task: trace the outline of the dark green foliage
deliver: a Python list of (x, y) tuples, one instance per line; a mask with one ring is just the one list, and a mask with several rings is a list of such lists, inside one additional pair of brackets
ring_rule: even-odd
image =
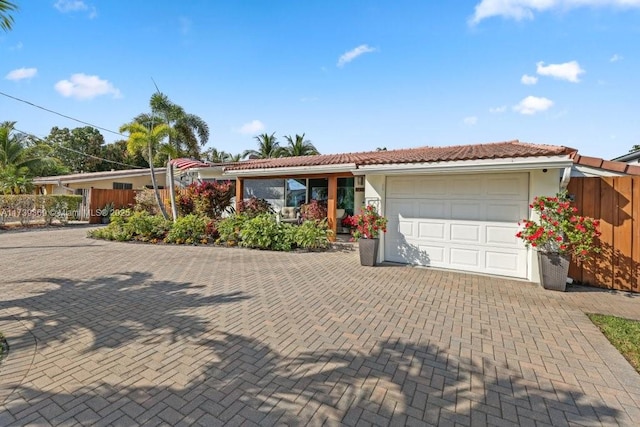
[(294, 245), (294, 233), (293, 226), (287, 223), (277, 222), (273, 215), (265, 214), (261, 214), (245, 222), (241, 232), (241, 238), (240, 245), (245, 247), (281, 251), (290, 251)]
[(109, 240), (126, 241), (131, 241), (131, 240), (155, 243), (163, 240), (171, 228), (171, 222), (158, 215), (151, 215), (145, 211), (141, 211), (135, 212), (129, 209), (120, 209), (114, 211), (111, 215), (111, 219), (108, 226), (92, 230), (87, 234), (91, 237)]
[(230, 246), (236, 245), (240, 240), (240, 231), (244, 228), (244, 224), (250, 219), (245, 214), (239, 213), (241, 214), (234, 214), (222, 219), (218, 222), (217, 227), (220, 242), (224, 243)]
[(326, 220), (318, 222), (312, 221), (304, 221), (300, 226), (294, 227), (294, 242), (297, 247), (303, 249), (312, 250), (323, 249), (329, 246), (328, 234), (332, 232), (329, 232)]
[(205, 234), (207, 222), (207, 218), (197, 215), (191, 214), (177, 219), (166, 236), (165, 242), (169, 243), (186, 244), (206, 243), (207, 239)]

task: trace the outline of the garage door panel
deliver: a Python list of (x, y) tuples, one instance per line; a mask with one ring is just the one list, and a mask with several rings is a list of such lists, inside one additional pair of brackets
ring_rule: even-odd
[(488, 177), (486, 180), (486, 194), (489, 196), (500, 196), (501, 199), (506, 199), (521, 200), (528, 201), (528, 179), (526, 179), (526, 175), (516, 174), (497, 177)]
[(415, 187), (418, 183), (414, 180), (409, 178), (394, 178), (393, 180), (389, 180), (387, 185), (388, 189), (387, 190), (390, 194), (394, 194), (394, 196), (399, 198), (404, 197), (413, 197), (415, 194)]
[(450, 225), (450, 239), (452, 243), (468, 243), (479, 244), (480, 242), (481, 226), (477, 224), (454, 224), (456, 223)]
[(483, 182), (471, 177), (465, 177), (463, 178), (454, 178), (449, 181), (449, 189), (448, 194), (456, 197), (461, 196), (464, 198), (475, 198), (482, 195), (483, 191)]
[(513, 202), (509, 203), (489, 202), (487, 208), (487, 213), (485, 219), (488, 221), (496, 221), (513, 222), (523, 218), (523, 213), (526, 217), (526, 213), (522, 212), (523, 208), (521, 203)]
[(400, 222), (399, 220), (399, 225), (398, 229), (401, 234), (408, 238), (418, 237), (414, 236), (413, 229), (414, 229), (413, 225), (413, 221), (407, 221), (401, 220)]
[(528, 173), (512, 173), (508, 174), (483, 174), (440, 177), (421, 176), (413, 177), (391, 177), (387, 178), (386, 210), (389, 215), (389, 226), (385, 241), (385, 259), (392, 261), (518, 277), (527, 277), (527, 251), (522, 242), (514, 236), (519, 228), (517, 222), (528, 215)]
[(447, 204), (443, 202), (439, 201), (431, 201), (427, 202), (418, 202), (418, 216), (421, 218), (440, 219), (444, 219), (448, 216), (447, 212), (448, 212)]
[(446, 225), (441, 222), (419, 222), (419, 233), (417, 237), (421, 239), (427, 238), (430, 239), (445, 240), (445, 235)]
[(518, 227), (509, 226), (505, 226), (487, 225), (486, 228), (486, 243), (489, 245), (506, 245), (514, 247), (518, 247), (519, 241), (515, 236), (518, 230)]
[(487, 272), (498, 274), (516, 276), (519, 268), (524, 263), (526, 263), (526, 250), (521, 250), (508, 252), (504, 252), (491, 250), (487, 250), (485, 254), (485, 263)]
[(450, 218), (456, 220), (475, 220), (480, 221), (484, 219), (484, 214), (485, 210), (483, 206), (479, 206), (477, 202), (468, 202), (456, 201), (451, 203), (451, 209)]
[(455, 247), (450, 249), (450, 264), (453, 266), (470, 266), (475, 268), (479, 267), (480, 255), (480, 249), (473, 249), (455, 248)]

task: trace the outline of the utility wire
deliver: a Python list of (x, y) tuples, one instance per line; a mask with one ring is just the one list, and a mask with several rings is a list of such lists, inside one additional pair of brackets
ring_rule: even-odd
[(92, 124), (72, 117), (55, 111), (41, 106), (20, 98), (18, 98), (0, 91), (0, 95), (2, 95), (9, 98), (26, 104), (34, 107), (57, 115), (66, 118), (95, 128), (107, 132), (127, 138), (127, 136), (115, 131), (98, 126)]
[[(60, 148), (79, 154), (92, 158), (106, 162), (129, 167), (129, 168), (148, 169), (144, 167), (133, 165), (126, 164), (119, 162), (103, 158), (86, 153), (63, 146), (59, 144), (52, 144)], [(49, 142), (31, 133), (20, 130), (14, 127), (13, 129), (18, 132), (22, 133), (22, 134), (30, 136), (46, 144), (50, 144)]]

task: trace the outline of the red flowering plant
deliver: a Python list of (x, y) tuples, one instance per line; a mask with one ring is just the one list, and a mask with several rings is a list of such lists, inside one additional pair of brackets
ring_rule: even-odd
[(596, 240), (600, 235), (599, 228), (599, 221), (589, 217), (577, 215), (577, 208), (572, 207), (566, 192), (562, 192), (553, 197), (543, 196), (535, 198), (530, 206), (538, 215), (539, 219), (536, 221), (524, 219), (518, 224), (524, 227), (515, 235), (524, 241), (527, 247), (531, 246), (542, 252), (566, 254), (581, 262), (589, 259), (591, 254), (601, 252)]
[(351, 217), (350, 223), (354, 228), (352, 235), (355, 240), (363, 238), (366, 239), (371, 239), (378, 238), (381, 232), (386, 233), (387, 218), (379, 214), (373, 205), (368, 205), (362, 209), (360, 213)]

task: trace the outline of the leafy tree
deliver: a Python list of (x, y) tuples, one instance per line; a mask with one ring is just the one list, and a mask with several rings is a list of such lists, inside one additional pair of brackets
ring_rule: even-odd
[(304, 133), (301, 135), (296, 134), (294, 139), (292, 136), (285, 136), (288, 145), (283, 149), (286, 156), (298, 156), (315, 155), (319, 154), (319, 153), (315, 146), (309, 140), (305, 140), (305, 135)]
[(130, 154), (140, 153), (144, 156), (145, 154), (149, 165), (153, 187), (157, 204), (165, 219), (169, 219), (166, 210), (160, 198), (153, 163), (154, 153), (163, 149), (167, 144), (163, 142), (169, 136), (170, 132), (169, 126), (163, 123), (156, 124), (151, 129), (135, 121), (121, 126), (120, 132), (129, 132), (129, 137), (127, 143), (127, 148)]
[(101, 159), (103, 152), (104, 139), (100, 131), (90, 126), (86, 126), (72, 129), (53, 127), (50, 133), (45, 139), (54, 149), (54, 155), (61, 160), (63, 165), (73, 172), (93, 172), (106, 170), (110, 170), (112, 166), (107, 166)]
[(0, 29), (7, 31), (11, 30), (14, 22), (13, 16), (8, 13), (14, 11), (18, 10), (17, 5), (7, 0), (0, 0)]
[(163, 93), (157, 92), (152, 95), (150, 101), (151, 113), (140, 114), (134, 120), (150, 128), (159, 123), (164, 123), (169, 127), (170, 131), (168, 145), (173, 147), (175, 151), (175, 156), (186, 156), (196, 158), (200, 157), (200, 147), (205, 145), (208, 141), (209, 137), (209, 129), (207, 124), (203, 119), (196, 115), (187, 113), (182, 107), (174, 103)]
[(241, 161), (242, 159), (242, 154), (238, 153), (236, 154), (229, 154), (228, 161), (229, 162), (231, 162), (236, 163)]
[(211, 148), (203, 153), (203, 158), (208, 161), (215, 163), (224, 163), (230, 161), (228, 160), (231, 156), (231, 154), (221, 150), (217, 150), (216, 148)]
[[(127, 146), (127, 140), (119, 140), (113, 143), (106, 144), (103, 148), (101, 157), (111, 162), (104, 162), (106, 168), (118, 170), (140, 167), (148, 168), (149, 166), (144, 156), (140, 152), (132, 153), (129, 152)], [(121, 165), (112, 162), (117, 162)]]
[(270, 135), (265, 133), (257, 136), (255, 138), (258, 142), (258, 150), (245, 150), (242, 155), (243, 158), (259, 158), (257, 159), (274, 158), (283, 157), (283, 151), (278, 142), (274, 132)]
[(26, 135), (14, 131), (15, 122), (4, 122), (0, 124), (0, 190), (2, 193), (17, 194), (31, 191), (32, 188), (31, 179), (34, 175), (32, 172), (44, 167), (53, 160), (46, 157), (36, 157), (28, 150)]
[(640, 150), (640, 145), (636, 144), (635, 146), (634, 144), (630, 150), (630, 152), (634, 152)]

